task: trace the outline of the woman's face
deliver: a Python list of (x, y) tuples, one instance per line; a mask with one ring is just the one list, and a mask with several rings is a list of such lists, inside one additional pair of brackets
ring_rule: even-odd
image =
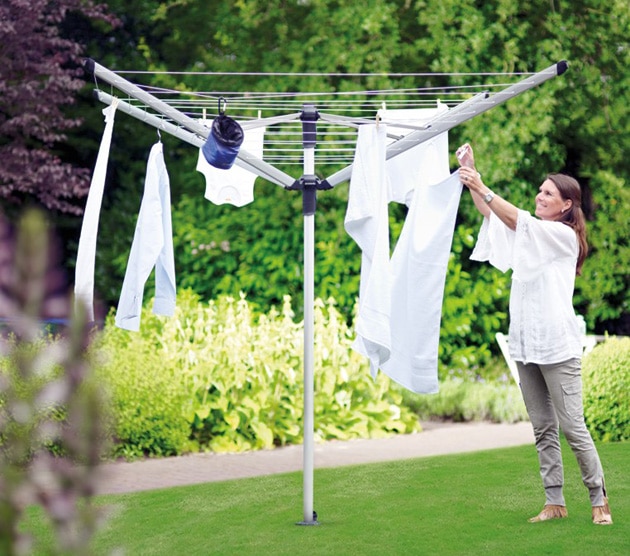
[(559, 191), (553, 181), (546, 179), (539, 188), (539, 192), (536, 196), (535, 201), (536, 206), (535, 213), (540, 219), (554, 221), (559, 219), (565, 211), (571, 207), (571, 200), (563, 200)]

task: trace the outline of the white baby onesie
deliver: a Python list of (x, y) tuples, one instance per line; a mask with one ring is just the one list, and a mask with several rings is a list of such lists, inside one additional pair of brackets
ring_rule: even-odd
[[(208, 163), (200, 148), (196, 170), (205, 175), (206, 183), (205, 198), (215, 204), (231, 204), (238, 207), (251, 203), (254, 199), (254, 182), (258, 175), (240, 167), (236, 163), (229, 169), (220, 169), (213, 166)], [(240, 148), (262, 159), (265, 129), (263, 126), (244, 130), (244, 139)], [(212, 120), (200, 120), (203, 124), (208, 126), (212, 125)]]
[(153, 313), (171, 317), (175, 311), (176, 292), (170, 199), (170, 181), (164, 161), (162, 142), (153, 145), (149, 156), (143, 196), (115, 319), (115, 324), (121, 328), (134, 331), (139, 330), (143, 300), (144, 286), (154, 266), (155, 268), (155, 295)]

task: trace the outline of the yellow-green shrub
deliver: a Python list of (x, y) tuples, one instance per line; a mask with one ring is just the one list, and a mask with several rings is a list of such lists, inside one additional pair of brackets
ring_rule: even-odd
[[(203, 304), (191, 291), (179, 293), (176, 314), (171, 318), (156, 317), (147, 308), (143, 312), (140, 332), (134, 333), (114, 328), (112, 316), (107, 321), (101, 344), (106, 356), (100, 373), (113, 391), (119, 452), (127, 455), (179, 453), (191, 448), (185, 438), (194, 440), (194, 449), (218, 451), (240, 451), (302, 442), (303, 378), (303, 323), (294, 321), (290, 300), (286, 296), (282, 309), (255, 316), (247, 300), (225, 297)], [(352, 334), (333, 304), (317, 300), (315, 305), (314, 386), (315, 436), (317, 440), (383, 436), (397, 432), (412, 432), (419, 428), (417, 417), (402, 404), (402, 397), (383, 374), (372, 381), (367, 360), (350, 349)]]
[(630, 337), (616, 338), (612, 337), (599, 344), (583, 359), (583, 384), (584, 412), (587, 425), (594, 439), (602, 441), (617, 441), (630, 439)]
[(441, 380), (438, 394), (428, 395), (418, 395), (407, 391), (401, 390), (405, 404), (417, 414), (421, 420), (446, 419), (459, 422), (474, 421), (487, 421), (512, 423), (527, 420), (528, 418), (519, 388), (511, 381), (482, 381), (466, 380), (455, 376)]

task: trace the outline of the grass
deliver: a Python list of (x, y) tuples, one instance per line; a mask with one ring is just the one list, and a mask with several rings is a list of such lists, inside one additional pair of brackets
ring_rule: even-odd
[[(565, 443), (565, 495), (569, 512), (569, 519), (537, 524), (527, 524), (527, 518), (541, 510), (543, 501), (534, 447), (530, 446), (315, 471), (314, 508), (318, 513), (320, 526), (296, 526), (302, 518), (302, 473), (296, 473), (113, 496), (99, 497), (98, 503), (110, 507), (112, 515), (95, 540), (93, 555), (106, 555), (119, 548), (131, 556), (174, 555), (376, 555), (559, 555), (576, 556), (597, 554), (630, 555), (630, 447), (628, 443), (598, 444), (606, 475), (615, 525), (607, 527), (591, 524), (587, 489), (582, 485), (575, 459)], [(49, 554), (50, 532), (43, 522), (42, 513), (33, 508), (26, 526), (37, 533), (39, 548), (35, 554)]]

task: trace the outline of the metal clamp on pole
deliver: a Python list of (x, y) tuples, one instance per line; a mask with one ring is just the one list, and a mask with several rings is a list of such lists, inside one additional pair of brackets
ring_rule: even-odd
[(303, 192), (303, 215), (307, 216), (310, 215), (314, 215), (316, 211), (317, 200), (316, 193), (319, 183), (319, 179), (314, 175), (304, 175), (300, 180), (300, 187)]
[(317, 138), (316, 133), (316, 121), (320, 118), (314, 105), (304, 104), (301, 116), (303, 132), (303, 145), (304, 149), (315, 148)]

